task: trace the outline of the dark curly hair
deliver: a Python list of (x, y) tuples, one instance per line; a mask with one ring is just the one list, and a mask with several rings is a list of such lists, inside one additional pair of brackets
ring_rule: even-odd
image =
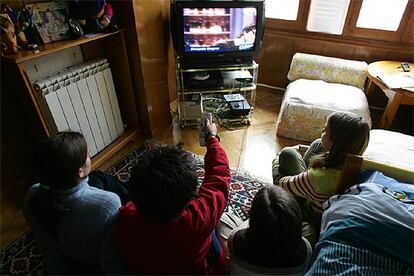
[(169, 145), (160, 147), (150, 151), (140, 158), (137, 165), (133, 168), (129, 184), (129, 190), (131, 198), (137, 209), (138, 214), (143, 216), (143, 218), (149, 222), (160, 223), (166, 223), (175, 219), (190, 201), (195, 197), (198, 183), (198, 179), (196, 171), (196, 163), (192, 154), (182, 149), (178, 146)]

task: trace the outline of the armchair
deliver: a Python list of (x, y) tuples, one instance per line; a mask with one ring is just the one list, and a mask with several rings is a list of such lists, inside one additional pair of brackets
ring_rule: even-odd
[(296, 53), (293, 57), (288, 75), (288, 79), (291, 81), (286, 90), (281, 107), (277, 122), (277, 135), (298, 140), (306, 141), (310, 142), (319, 137), (326, 121), (327, 116), (335, 112), (350, 112), (362, 117), (371, 126), (371, 119), (367, 100), (363, 91), (366, 78), (367, 63), (365, 62), (342, 59), (301, 53)]

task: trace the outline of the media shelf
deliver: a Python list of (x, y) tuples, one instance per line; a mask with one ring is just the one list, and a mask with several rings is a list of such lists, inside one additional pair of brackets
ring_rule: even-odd
[[(257, 80), (259, 65), (253, 61), (248, 64), (229, 64), (212, 67), (208, 63), (203, 69), (199, 66), (184, 65), (179, 57), (176, 57), (176, 64), (177, 107), (180, 126), (183, 127), (190, 125), (198, 124), (201, 113), (205, 111), (214, 113), (217, 120), (226, 121), (237, 121), (243, 124), (250, 124), (255, 104)], [(250, 108), (250, 112), (243, 110), (249, 114), (238, 115), (224, 98), (225, 94), (241, 94)], [(241, 103), (242, 107), (245, 104)]]

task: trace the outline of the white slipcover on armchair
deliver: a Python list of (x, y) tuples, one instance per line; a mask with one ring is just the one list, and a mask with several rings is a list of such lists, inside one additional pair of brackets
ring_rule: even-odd
[(326, 121), (327, 116), (337, 111), (354, 113), (362, 117), (371, 127), (371, 119), (367, 100), (363, 91), (366, 78), (366, 73), (367, 63), (363, 62), (301, 53), (296, 53), (293, 57), (288, 75), (288, 79), (291, 81), (286, 90), (282, 103), (277, 123), (277, 135), (299, 140), (310, 142), (319, 137)]

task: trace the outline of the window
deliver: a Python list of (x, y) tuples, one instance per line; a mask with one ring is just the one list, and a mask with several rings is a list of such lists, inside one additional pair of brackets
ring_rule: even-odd
[(350, 13), (349, 24), (346, 35), (366, 39), (370, 39), (386, 41), (412, 41), (412, 32), (414, 16), (413, 10), (414, 1), (412, 0), (357, 0), (352, 0), (350, 7)]
[(266, 0), (265, 5), (265, 14), (266, 18), (273, 18), (278, 19), (295, 21), (297, 18), (299, 7), (299, 0)]
[(361, 8), (357, 22), (356, 27), (362, 28), (366, 28), (382, 30), (391, 31), (397, 31), (408, 2), (408, 0), (363, 0)]
[(341, 35), (343, 30), (345, 20), (347, 13), (349, 4), (349, 0), (312, 0), (311, 2), (307, 24), (307, 30), (310, 31)]
[[(394, 42), (413, 43), (414, 41), (414, 0), (266, 0), (266, 28), (278, 31), (294, 31), (305, 35), (317, 35), (321, 37), (327, 36), (331, 39), (355, 39), (360, 41), (367, 39), (386, 42)], [(313, 34), (306, 32), (314, 32)]]

